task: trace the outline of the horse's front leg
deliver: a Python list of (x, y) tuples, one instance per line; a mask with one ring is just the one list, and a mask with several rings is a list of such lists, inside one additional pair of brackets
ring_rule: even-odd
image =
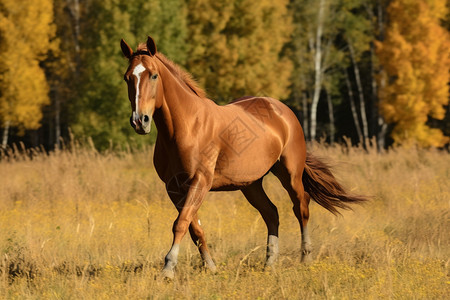
[(193, 219), (189, 227), (189, 231), (192, 239), (194, 243), (198, 248), (202, 259), (205, 266), (212, 272), (216, 272), (217, 269), (213, 261), (206, 243), (206, 240), (204, 232), (201, 226), (200, 221), (196, 215)]
[(178, 205), (179, 214), (173, 225), (173, 241), (172, 246), (165, 258), (165, 264), (162, 273), (165, 278), (174, 278), (174, 270), (178, 260), (179, 248), (182, 239), (188, 231), (190, 225), (194, 220), (206, 194), (209, 190), (206, 177), (201, 174), (196, 174), (188, 183), (186, 197), (182, 197), (185, 199), (175, 204)]

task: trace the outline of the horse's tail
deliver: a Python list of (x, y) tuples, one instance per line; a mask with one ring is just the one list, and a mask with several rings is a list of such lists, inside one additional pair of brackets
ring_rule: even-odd
[(337, 181), (331, 172), (329, 166), (321, 161), (317, 158), (309, 153), (307, 153), (305, 167), (302, 178), (305, 191), (310, 195), (312, 199), (320, 205), (328, 210), (335, 215), (340, 214), (337, 208), (347, 209), (351, 209), (348, 204), (355, 203), (362, 203), (368, 200), (367, 198), (363, 196), (353, 195), (349, 194)]

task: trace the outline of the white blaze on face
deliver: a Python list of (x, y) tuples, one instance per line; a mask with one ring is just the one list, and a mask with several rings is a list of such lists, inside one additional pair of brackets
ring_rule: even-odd
[(136, 87), (135, 106), (135, 112), (133, 112), (133, 115), (136, 120), (138, 117), (138, 111), (139, 93), (139, 87), (141, 76), (142, 73), (146, 70), (144, 66), (141, 64), (140, 64), (136, 66), (133, 71), (133, 75), (136, 76), (137, 80)]

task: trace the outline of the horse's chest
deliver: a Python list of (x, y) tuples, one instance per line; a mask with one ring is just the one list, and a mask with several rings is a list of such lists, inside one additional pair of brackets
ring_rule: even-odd
[(169, 149), (157, 141), (155, 147), (153, 159), (155, 169), (158, 175), (163, 182), (168, 183), (173, 175), (171, 171), (173, 168), (174, 160), (177, 157), (171, 154)]
[(167, 184), (169, 182), (175, 177), (181, 174), (186, 175), (190, 175), (193, 164), (193, 160), (189, 154), (175, 146), (169, 146), (163, 143), (156, 142), (154, 154), (154, 160), (153, 158), (155, 169), (161, 180)]

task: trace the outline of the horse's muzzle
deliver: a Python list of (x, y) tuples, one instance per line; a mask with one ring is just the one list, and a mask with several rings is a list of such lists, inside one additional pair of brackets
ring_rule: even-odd
[(150, 133), (151, 129), (151, 119), (148, 115), (144, 115), (140, 116), (142, 117), (134, 118), (135, 114), (133, 114), (133, 115), (130, 119), (130, 125), (135, 129), (136, 133), (144, 135)]

